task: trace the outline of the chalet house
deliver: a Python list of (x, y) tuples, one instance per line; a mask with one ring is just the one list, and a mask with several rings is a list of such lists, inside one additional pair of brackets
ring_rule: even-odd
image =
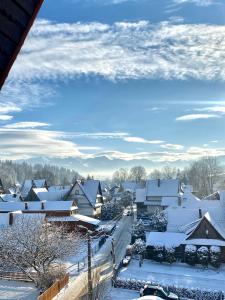
[(78, 209), (80, 214), (91, 217), (94, 216), (98, 217), (101, 213), (101, 207), (103, 203), (103, 199), (100, 181), (98, 180), (90, 180), (82, 181), (76, 180), (74, 184), (70, 189), (66, 196), (65, 195), (65, 200), (71, 200), (76, 202)]
[(220, 247), (221, 251), (221, 261), (225, 263), (225, 232), (224, 227), (221, 227), (212, 217), (208, 211), (202, 217), (191, 224), (187, 224), (186, 231), (182, 232), (168, 232), (170, 231), (162, 232), (151, 232), (147, 234), (146, 244), (148, 248), (159, 246), (169, 247), (173, 247), (177, 250), (184, 255), (185, 247), (187, 245), (191, 245), (196, 246), (197, 249), (203, 246), (210, 248), (211, 246), (215, 246)]
[(181, 185), (179, 179), (172, 179), (164, 180), (159, 179), (155, 180), (147, 180), (146, 184), (146, 188), (142, 189), (136, 189), (136, 198), (135, 202), (137, 205), (137, 211), (138, 215), (145, 214), (150, 215), (154, 213), (157, 209), (162, 210), (171, 205), (176, 203), (178, 204), (180, 200), (180, 196), (182, 195)]
[(46, 180), (44, 179), (39, 179), (37, 180), (25, 180), (22, 185), (21, 188), (21, 196), (22, 196), (24, 200), (28, 200), (26, 199), (28, 195), (32, 188), (43, 188), (48, 189), (48, 185)]
[(20, 194), (0, 194), (0, 201), (5, 202), (9, 202), (22, 201), (23, 199)]

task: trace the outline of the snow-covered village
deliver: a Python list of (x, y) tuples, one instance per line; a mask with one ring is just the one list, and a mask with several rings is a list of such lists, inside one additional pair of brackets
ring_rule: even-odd
[(0, 0), (0, 300), (225, 300), (225, 58), (225, 0)]

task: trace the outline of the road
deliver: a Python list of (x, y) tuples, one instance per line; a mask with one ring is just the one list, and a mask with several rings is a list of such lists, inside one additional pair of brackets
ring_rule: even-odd
[[(109, 237), (106, 242), (98, 252), (94, 256), (92, 260), (92, 273), (93, 285), (97, 285), (101, 282), (111, 278), (112, 276), (112, 265), (113, 267), (112, 258), (112, 238), (114, 239), (115, 251), (115, 255), (116, 265), (118, 265), (121, 260), (125, 255), (126, 247), (130, 242), (131, 237), (132, 217), (130, 216), (123, 216), (121, 220), (118, 222), (117, 227), (112, 237)], [(87, 270), (85, 269), (79, 276), (72, 278), (68, 287), (59, 294), (56, 299), (59, 300), (79, 300), (82, 298), (81, 296), (87, 293)]]

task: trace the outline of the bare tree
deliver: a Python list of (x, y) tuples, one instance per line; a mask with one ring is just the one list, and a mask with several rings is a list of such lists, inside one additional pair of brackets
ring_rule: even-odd
[(177, 169), (175, 168), (173, 168), (169, 166), (165, 166), (162, 170), (162, 175), (163, 179), (171, 179), (176, 178), (177, 173)]
[(15, 223), (15, 224), (6, 228), (1, 231), (0, 243), (1, 255), (1, 262), (4, 269), (8, 268), (21, 271), (34, 282), (37, 287), (46, 288), (51, 285), (56, 278), (55, 277), (65, 274), (62, 263), (62, 259), (69, 255), (74, 254), (79, 251), (79, 247), (81, 239), (78, 233), (70, 232), (63, 226), (55, 226), (48, 223), (42, 218), (32, 218), (27, 215), (19, 219)]
[(193, 186), (194, 190), (198, 193), (198, 196), (203, 197), (208, 195), (214, 192), (215, 183), (216, 183), (219, 177), (223, 170), (218, 161), (216, 157), (206, 157), (194, 162), (193, 162), (189, 168), (186, 171), (189, 183)]
[(134, 166), (136, 167), (132, 167), (130, 171), (130, 179), (135, 181), (137, 182), (141, 182), (141, 181), (146, 179), (146, 171), (144, 167), (140, 166)]
[(128, 170), (123, 168), (120, 168), (120, 169), (115, 172), (114, 171), (113, 177), (113, 181), (117, 184), (119, 184), (127, 180), (129, 176), (128, 175)]
[(162, 174), (160, 170), (159, 169), (155, 169), (149, 174), (149, 178), (152, 179), (162, 179)]

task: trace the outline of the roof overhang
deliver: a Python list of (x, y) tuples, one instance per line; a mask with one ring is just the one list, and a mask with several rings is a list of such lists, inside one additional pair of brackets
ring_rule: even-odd
[(36, 17), (42, 4), (44, 0), (1, 0), (0, 3), (0, 89), (1, 89), (16, 59)]

